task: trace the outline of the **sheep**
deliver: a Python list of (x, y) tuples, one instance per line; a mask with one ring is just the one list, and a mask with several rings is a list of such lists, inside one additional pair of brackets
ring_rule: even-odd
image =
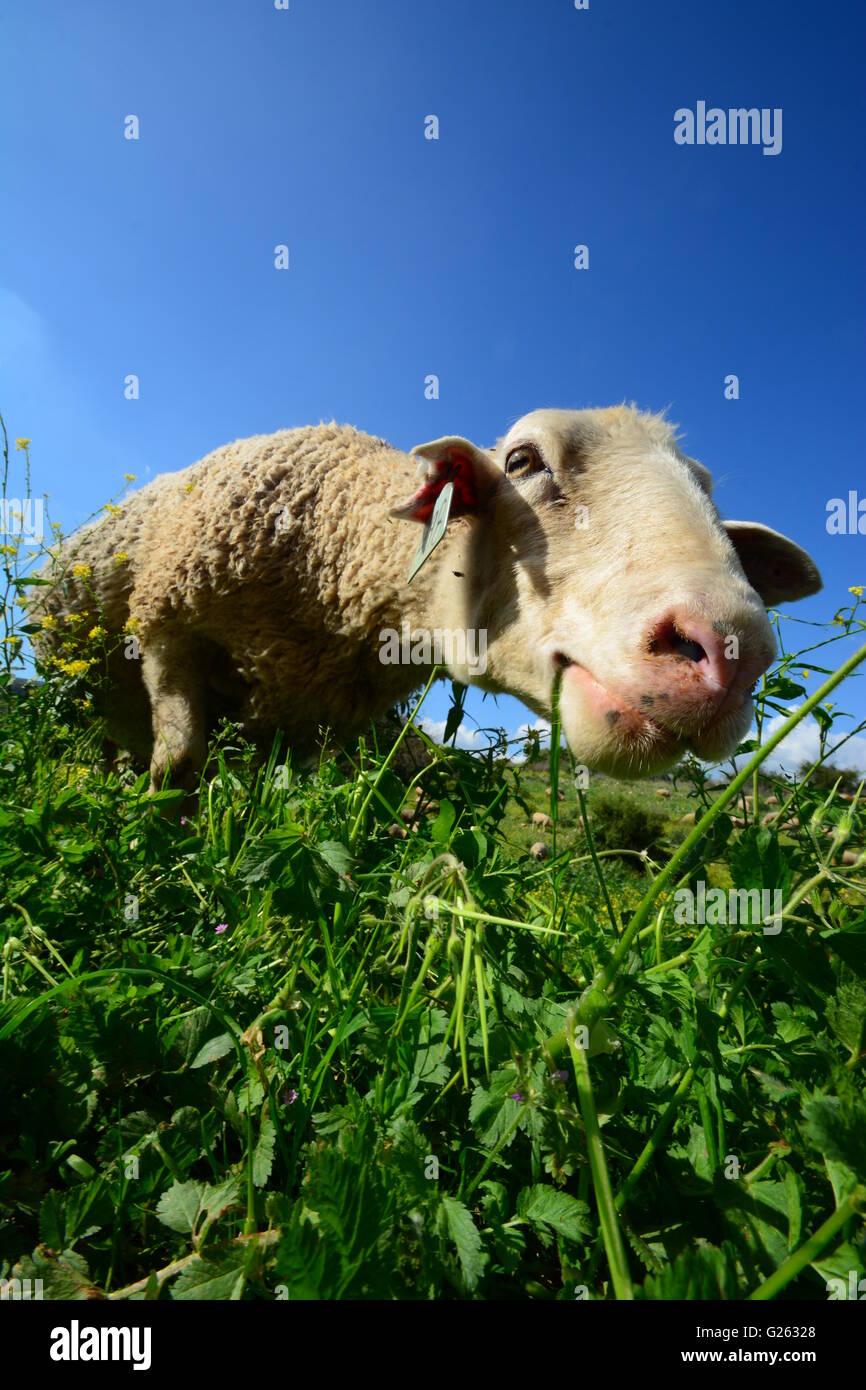
[[(620, 777), (653, 774), (673, 765), (687, 748), (708, 760), (727, 755), (750, 727), (749, 689), (776, 653), (764, 606), (814, 593), (822, 584), (811, 558), (790, 540), (757, 523), (720, 521), (707, 470), (679, 450), (674, 428), (661, 416), (618, 405), (604, 409), (532, 411), (490, 449), (450, 435), (403, 453), (383, 440), (335, 422), (259, 435), (219, 448), (184, 471), (159, 476), (64, 545), (51, 570), (53, 584), (33, 590), (31, 617), (43, 625), (36, 644), (42, 658), (56, 657), (61, 637), (86, 632), (93, 618), (115, 643), (100, 701), (110, 739), (150, 766), (152, 786), (194, 783), (205, 758), (208, 736), (220, 714), (237, 718), (251, 738), (266, 744), (281, 729), (299, 759), (314, 755), (325, 729), (337, 740), (349, 740), (373, 717), (420, 687), (439, 656), (452, 679), (515, 696), (549, 719), (555, 681), (561, 682), (560, 709), (564, 734), (580, 763)], [(445, 535), (409, 583), (419, 531), (452, 493)]]
[(552, 819), (550, 815), (539, 811), (534, 811), (531, 817), (531, 824), (546, 830), (552, 827)]

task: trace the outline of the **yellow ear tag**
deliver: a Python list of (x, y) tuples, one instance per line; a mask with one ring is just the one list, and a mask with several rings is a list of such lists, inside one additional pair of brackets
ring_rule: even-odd
[(429, 520), (424, 526), (421, 538), (408, 576), (407, 583), (411, 582), (419, 570), (445, 535), (450, 513), (454, 487), (453, 482), (449, 481), (442, 488)]

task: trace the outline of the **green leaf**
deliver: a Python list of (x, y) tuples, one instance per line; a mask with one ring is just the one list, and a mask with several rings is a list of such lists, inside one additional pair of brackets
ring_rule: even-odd
[(766, 827), (760, 828), (748, 826), (731, 845), (728, 852), (731, 877), (736, 889), (780, 890), (784, 892), (790, 877), (784, 853), (780, 846), (777, 834)]
[(222, 1300), (233, 1301), (241, 1298), (245, 1280), (244, 1275), (247, 1251), (241, 1250), (231, 1250), (215, 1259), (198, 1257), (183, 1268), (171, 1287), (171, 1299), (183, 1301)]
[(790, 1251), (791, 1214), (789, 1207), (789, 1191), (784, 1183), (772, 1180), (760, 1180), (745, 1184), (726, 1181), (719, 1197), (723, 1205), (727, 1224), (735, 1238), (739, 1248), (747, 1250), (758, 1268), (768, 1274), (781, 1265)]
[(200, 1217), (204, 1217), (204, 1225), (208, 1226), (217, 1219), (237, 1201), (239, 1183), (233, 1178), (214, 1186), (193, 1181), (175, 1182), (161, 1197), (156, 1210), (157, 1218), (175, 1232), (186, 1235), (199, 1234)]
[(262, 1187), (267, 1183), (273, 1164), (276, 1138), (275, 1127), (269, 1114), (265, 1111), (262, 1116), (258, 1140), (253, 1154), (253, 1182), (256, 1187)]
[(803, 699), (807, 696), (805, 687), (791, 680), (779, 672), (768, 679), (763, 692), (763, 698), (771, 697), (786, 700)]
[(443, 744), (448, 744), (458, 730), (464, 714), (463, 702), (467, 687), (460, 682), (452, 681), (452, 698), (453, 702), (449, 708), (442, 739)]
[(38, 1222), (40, 1243), (54, 1250), (63, 1249), (65, 1242), (65, 1223), (64, 1206), (62, 1195), (52, 1189), (45, 1196), (40, 1205)]
[(834, 998), (827, 1003), (826, 1012), (828, 1021), (835, 1036), (848, 1050), (852, 1058), (858, 1057), (863, 1050), (866, 1027), (866, 989), (860, 981), (853, 981), (839, 986)]
[(39, 1219), (40, 1238), (45, 1245), (57, 1250), (71, 1250), (75, 1243), (94, 1234), (111, 1221), (112, 1205), (108, 1183), (99, 1175), (91, 1183), (83, 1182), (62, 1193), (54, 1191), (47, 1193), (40, 1206)]
[(294, 823), (290, 823), (273, 830), (267, 831), (259, 840), (251, 844), (245, 849), (242, 862), (238, 870), (238, 875), (242, 882), (250, 885), (279, 882), (286, 877), (291, 883), (294, 879), (290, 862), (303, 846), (303, 827)]
[(648, 1276), (640, 1289), (635, 1289), (636, 1297), (654, 1301), (671, 1300), (702, 1301), (737, 1298), (742, 1296), (738, 1278), (736, 1254), (733, 1246), (725, 1241), (720, 1249), (707, 1244), (685, 1249), (659, 1274)]
[(802, 1200), (805, 1190), (803, 1180), (795, 1170), (786, 1165), (784, 1173), (784, 1183), (787, 1200), (787, 1206), (789, 1222), (788, 1247), (790, 1253), (800, 1245), (802, 1226)]
[(178, 805), (184, 801), (188, 793), (181, 788), (167, 788), (151, 793), (147, 797), (147, 804), (151, 806), (155, 804), (165, 806)]
[(203, 1193), (201, 1204), (209, 1223), (219, 1218), (238, 1201), (239, 1183), (236, 1178), (230, 1178), (219, 1184), (206, 1186)]
[(789, 1043), (805, 1038), (815, 1038), (817, 1018), (811, 1010), (801, 1008), (798, 1012), (801, 1016), (797, 1015), (790, 1005), (781, 1001), (775, 1001), (770, 1005), (775, 1020), (777, 1032), (784, 1042)]
[(176, 1182), (160, 1198), (156, 1211), (157, 1218), (171, 1229), (181, 1234), (189, 1235), (193, 1232), (201, 1207), (201, 1200), (204, 1190), (204, 1184), (191, 1180), (182, 1183)]
[(866, 1173), (866, 1101), (858, 1099), (845, 1105), (839, 1097), (819, 1096), (803, 1106), (804, 1130), (807, 1140), (826, 1156), (843, 1163), (857, 1173)]
[(276, 1298), (295, 1300), (336, 1299), (339, 1295), (341, 1284), (341, 1261), (338, 1253), (328, 1245), (313, 1222), (302, 1214), (299, 1203), (283, 1224), (273, 1272)]
[(812, 715), (819, 724), (821, 733), (825, 735), (831, 730), (834, 722), (834, 717), (828, 709), (821, 705), (817, 705), (811, 710)]
[(354, 859), (350, 850), (341, 842), (333, 840), (324, 840), (317, 843), (316, 850), (327, 866), (337, 874), (343, 876), (349, 875), (354, 865)]
[(554, 1187), (543, 1183), (522, 1189), (517, 1200), (517, 1214), (532, 1225), (541, 1243), (546, 1246), (550, 1243), (552, 1233), (577, 1242), (588, 1230), (589, 1209), (586, 1203)]
[[(509, 1067), (493, 1073), (489, 1087), (476, 1086), (471, 1097), (469, 1118), (476, 1128), (484, 1148), (495, 1148), (511, 1125), (514, 1115), (521, 1102), (512, 1098), (512, 1094), (517, 1092), (517, 1083), (514, 1069)], [(504, 1147), (508, 1147), (513, 1140), (517, 1131), (513, 1130)]]
[(225, 1032), (209, 1040), (199, 1049), (194, 1058), (189, 1064), (190, 1070), (197, 1069), (223, 1057), (233, 1051), (234, 1044), (231, 1034)]
[(104, 1297), (104, 1292), (94, 1286), (87, 1262), (75, 1252), (65, 1250), (58, 1254), (39, 1247), (29, 1256), (25, 1256), (13, 1267), (12, 1276), (24, 1279), (41, 1279), (43, 1283), (43, 1298), (51, 1301), (86, 1300)]
[(440, 804), (440, 810), (431, 827), (431, 836), (438, 843), (447, 843), (456, 815), (455, 807), (449, 800), (445, 799)]
[[(812, 1267), (828, 1285), (828, 1297), (836, 1301), (853, 1297), (859, 1302), (866, 1293), (866, 1270), (861, 1253), (852, 1242), (844, 1242), (834, 1250), (825, 1254), (812, 1263)], [(862, 1289), (858, 1287), (862, 1278), (864, 1282)]]
[(448, 1236), (455, 1247), (464, 1283), (470, 1291), (475, 1288), (482, 1274), (486, 1260), (480, 1235), (467, 1208), (458, 1200), (447, 1195), (442, 1197), (441, 1213)]
[(71, 1170), (80, 1178), (86, 1181), (90, 1181), (98, 1176), (97, 1171), (92, 1165), (78, 1155), (74, 1154), (68, 1156), (66, 1161)]

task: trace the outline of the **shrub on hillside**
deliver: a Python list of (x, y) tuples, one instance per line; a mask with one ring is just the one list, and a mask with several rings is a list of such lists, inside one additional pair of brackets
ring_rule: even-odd
[[(837, 767), (830, 763), (826, 763), (814, 769), (811, 776), (812, 785), (820, 789), (830, 790), (838, 782), (840, 791), (848, 795), (855, 793), (859, 784), (863, 779), (863, 774), (854, 769)], [(810, 772), (811, 764), (806, 762), (801, 765), (798, 776), (802, 779)]]
[(605, 850), (649, 851), (654, 857), (661, 852), (665, 831), (665, 817), (660, 809), (641, 805), (631, 794), (627, 787), (619, 788), (611, 786), (599, 790), (593, 798), (589, 810), (590, 824), (597, 847)]

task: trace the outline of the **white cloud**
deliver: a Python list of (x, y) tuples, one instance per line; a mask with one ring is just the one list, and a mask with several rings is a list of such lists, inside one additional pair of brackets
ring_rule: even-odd
[[(478, 730), (474, 730), (462, 723), (458, 727), (456, 742), (456, 746), (462, 749), (471, 750), (485, 748), (489, 745), (489, 739), (481, 734)], [(436, 742), (442, 743), (446, 725), (446, 720), (437, 721), (422, 717), (418, 722), (420, 726), (428, 736)]]
[[(795, 774), (804, 763), (814, 763), (820, 755), (819, 725), (812, 716), (806, 718), (782, 742), (768, 757), (762, 765), (766, 770)], [(852, 738), (842, 746), (837, 754), (830, 757), (829, 762), (839, 767), (850, 768), (866, 774), (866, 737), (859, 735)], [(764, 727), (763, 734), (764, 740), (781, 727), (787, 716), (778, 714)], [(844, 736), (844, 731), (834, 731), (831, 735), (831, 746)], [(738, 768), (744, 764), (746, 758), (736, 760)], [(751, 737), (755, 737), (756, 731), (752, 730)]]
[(520, 741), (528, 738), (531, 733), (538, 731), (540, 735), (539, 745), (542, 750), (548, 749), (550, 745), (550, 735), (551, 725), (549, 720), (540, 717), (531, 723), (522, 723), (509, 737), (510, 760), (514, 763), (521, 763), (525, 761), (525, 757), (522, 747), (518, 746)]

